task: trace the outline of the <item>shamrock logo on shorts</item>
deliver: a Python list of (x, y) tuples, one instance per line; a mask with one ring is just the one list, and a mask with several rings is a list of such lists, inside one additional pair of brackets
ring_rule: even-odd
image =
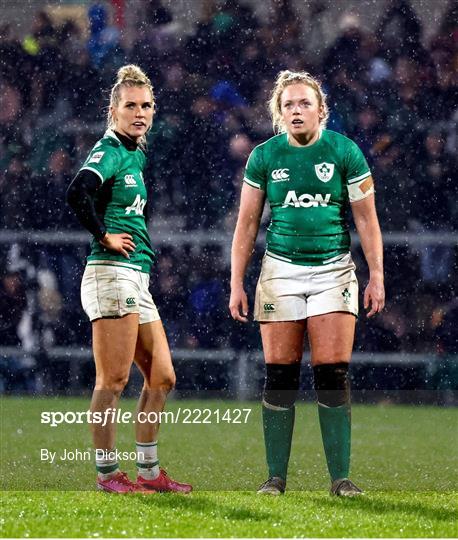
[(350, 300), (351, 294), (348, 289), (349, 288), (345, 288), (343, 292), (341, 293), (344, 299), (344, 301), (343, 299), (344, 304), (348, 305), (350, 304)]

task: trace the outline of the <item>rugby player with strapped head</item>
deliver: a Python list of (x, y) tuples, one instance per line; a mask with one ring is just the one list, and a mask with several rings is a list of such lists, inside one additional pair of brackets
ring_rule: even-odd
[(152, 126), (155, 101), (151, 82), (138, 66), (128, 65), (119, 69), (116, 82), (112, 88), (108, 117), (107, 131), (95, 145), (67, 191), (67, 200), (82, 224), (93, 236), (91, 247), (81, 285), (82, 305), (92, 324), (96, 379), (91, 405), (91, 412), (104, 413), (117, 407), (119, 398), (128, 380), (133, 360), (144, 377), (144, 385), (139, 399), (137, 413), (143, 419), (135, 424), (138, 477), (134, 483), (119, 469), (115, 448), (115, 422), (109, 422), (104, 426), (99, 423), (90, 424), (96, 452), (97, 488), (112, 492), (153, 492), (162, 491), (191, 492), (191, 486), (173, 481), (159, 465), (157, 449), (158, 413), (163, 410), (167, 395), (174, 385), (175, 376), (167, 340), (159, 314), (149, 290), (149, 273), (155, 258), (147, 228), (145, 213), (147, 194), (144, 179), (146, 134)]
[(358, 306), (358, 284), (350, 251), (350, 236), (345, 217), (346, 208), (350, 205), (371, 277), (364, 293), (364, 305), (370, 317), (384, 308), (383, 246), (374, 200), (374, 183), (367, 163), (361, 151), (353, 141), (340, 134), (326, 129), (328, 109), (320, 83), (307, 72), (282, 71), (276, 80), (269, 105), (274, 129), (278, 134), (254, 148), (247, 162), (232, 250), (230, 313), (235, 320), (247, 322), (248, 300), (244, 288), (244, 277), (255, 244), (265, 200), (270, 203), (271, 221), (267, 231), (267, 244), (255, 297), (254, 318), (259, 321), (266, 365), (266, 375), (262, 407), (268, 478), (257, 492), (279, 495), (285, 491), (295, 415), (295, 402), (299, 387), (300, 369), (305, 333), (309, 341), (321, 432), (331, 483), (331, 493), (340, 496), (353, 496), (363, 492), (349, 479), (351, 426), (348, 368), (352, 352)]

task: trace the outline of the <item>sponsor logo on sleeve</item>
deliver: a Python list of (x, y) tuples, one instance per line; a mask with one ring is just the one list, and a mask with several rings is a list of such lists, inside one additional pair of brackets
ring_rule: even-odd
[(91, 157), (89, 161), (89, 163), (99, 163), (103, 156), (105, 152), (101, 151), (97, 152), (95, 152)]
[(267, 312), (274, 312), (275, 310), (275, 304), (273, 303), (264, 303), (264, 311)]

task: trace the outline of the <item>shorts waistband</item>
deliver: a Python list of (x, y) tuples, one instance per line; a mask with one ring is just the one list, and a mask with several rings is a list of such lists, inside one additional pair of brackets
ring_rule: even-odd
[(137, 265), (133, 264), (110, 260), (90, 260), (88, 261), (87, 262), (87, 266), (111, 266), (127, 268), (139, 271), (144, 271), (141, 265)]
[(270, 251), (266, 250), (265, 255), (275, 259), (299, 266), (322, 266), (338, 262), (339, 261), (350, 254), (350, 252), (341, 253), (329, 259), (325, 260), (319, 264), (313, 265), (300, 263), (296, 262), (291, 259), (281, 255), (279, 255)]

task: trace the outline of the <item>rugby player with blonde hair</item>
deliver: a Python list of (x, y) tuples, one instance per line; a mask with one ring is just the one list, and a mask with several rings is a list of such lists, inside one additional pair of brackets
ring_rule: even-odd
[(157, 309), (149, 290), (149, 273), (155, 257), (149, 237), (145, 216), (147, 193), (144, 180), (146, 134), (152, 126), (155, 100), (151, 82), (142, 70), (133, 64), (119, 68), (116, 82), (112, 88), (108, 116), (107, 129), (104, 135), (95, 145), (68, 189), (67, 199), (82, 224), (93, 236), (81, 287), (82, 305), (92, 324), (96, 378), (90, 411), (101, 413), (117, 407), (120, 396), (128, 380), (132, 362), (136, 364), (145, 380), (138, 404), (136, 430), (137, 479), (134, 483), (119, 468), (115, 450), (115, 422), (105, 424), (91, 423), (94, 446), (96, 451), (97, 488), (112, 492), (151, 492), (160, 491), (189, 492), (193, 487), (172, 480), (158, 464), (157, 439), (159, 426), (158, 415), (164, 408), (166, 397), (175, 384), (175, 376), (166, 335)]
[(359, 147), (344, 135), (325, 129), (329, 112), (325, 95), (318, 80), (306, 72), (281, 71), (276, 80), (269, 105), (276, 135), (254, 148), (247, 162), (232, 250), (230, 313), (235, 320), (247, 322), (248, 300), (244, 288), (244, 277), (255, 244), (265, 200), (270, 203), (271, 221), (267, 231), (267, 246), (256, 291), (254, 317), (259, 321), (266, 365), (266, 375), (262, 407), (268, 478), (259, 488), (258, 493), (278, 495), (285, 492), (295, 413), (295, 401), (298, 394), (304, 338), (308, 334), (322, 439), (331, 482), (331, 495), (354, 496), (363, 492), (349, 479), (351, 430), (349, 368), (358, 311), (358, 284), (350, 251), (350, 236), (345, 216), (350, 205), (370, 274), (369, 282), (364, 292), (364, 306), (369, 317), (382, 310), (384, 305), (383, 246), (374, 200), (374, 183), (367, 163)]

